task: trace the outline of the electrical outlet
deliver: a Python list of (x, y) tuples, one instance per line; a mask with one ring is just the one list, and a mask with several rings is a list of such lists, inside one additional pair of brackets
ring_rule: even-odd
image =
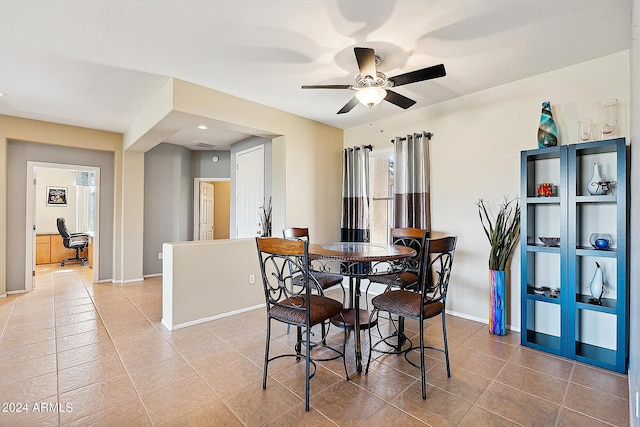
[(164, 253), (160, 252), (158, 254), (158, 260), (162, 260), (163, 258), (163, 254)]
[(249, 274), (249, 284), (254, 284), (255, 282), (255, 275), (251, 274), (250, 276)]

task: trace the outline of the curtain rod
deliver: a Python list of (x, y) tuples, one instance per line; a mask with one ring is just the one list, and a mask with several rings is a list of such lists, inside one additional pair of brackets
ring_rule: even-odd
[(352, 148), (348, 148), (348, 150), (358, 150), (362, 148), (365, 148), (370, 150), (371, 151), (373, 150), (373, 146), (371, 145), (365, 145), (363, 146), (357, 146)]
[[(427, 137), (430, 141), (433, 135), (431, 132), (429, 132), (424, 131), (420, 134), (416, 133), (414, 135), (422, 137), (423, 136)], [(403, 141), (407, 139), (406, 137), (399, 137), (398, 139), (401, 141)], [(395, 138), (391, 140), (391, 144), (395, 142)]]

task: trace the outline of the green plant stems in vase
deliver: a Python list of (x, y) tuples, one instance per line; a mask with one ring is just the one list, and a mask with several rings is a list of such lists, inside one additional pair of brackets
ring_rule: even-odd
[(490, 333), (500, 335), (506, 335), (506, 266), (519, 238), (520, 230), (520, 208), (518, 199), (509, 200), (506, 196), (504, 201), (501, 205), (495, 220), (490, 216), (482, 198), (477, 203), (480, 220), (491, 247), (489, 257), (489, 267), (490, 297), (491, 309), (489, 321)]
[(558, 145), (558, 132), (557, 127), (552, 115), (551, 106), (549, 101), (542, 102), (542, 108), (539, 126), (537, 136), (539, 148), (549, 147)]

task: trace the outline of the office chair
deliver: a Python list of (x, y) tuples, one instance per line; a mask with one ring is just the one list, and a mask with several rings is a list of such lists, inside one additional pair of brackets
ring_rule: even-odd
[(57, 218), (57, 227), (59, 232), (62, 237), (64, 248), (73, 249), (77, 252), (74, 258), (70, 257), (66, 258), (61, 261), (61, 266), (64, 266), (66, 262), (80, 261), (80, 262), (83, 267), (88, 260), (88, 257), (81, 257), (79, 252), (88, 247), (90, 238), (89, 234), (83, 233), (69, 233), (66, 226), (64, 217)]

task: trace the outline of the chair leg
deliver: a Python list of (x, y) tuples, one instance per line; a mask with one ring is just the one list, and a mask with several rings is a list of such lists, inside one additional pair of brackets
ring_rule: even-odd
[[(346, 378), (347, 381), (350, 381), (347, 368), (346, 359), (347, 337), (348, 337), (348, 328), (344, 328), (343, 333), (343, 350), (342, 355)], [(342, 312), (340, 315), (343, 323), (345, 323), (344, 316), (343, 318)]]
[(425, 363), (424, 356), (425, 358), (424, 335), (424, 325), (421, 318), (420, 323), (420, 331), (419, 335), (420, 343), (420, 368), (421, 372), (422, 394), (422, 399), (425, 400), (427, 395), (426, 390), (426, 380), (425, 367)]
[[(370, 348), (369, 351), (367, 363), (365, 370), (365, 374), (368, 374), (369, 369), (373, 351), (372, 344), (372, 334), (371, 332), (373, 328), (369, 326), (368, 331), (368, 335)], [(371, 312), (369, 320), (369, 324), (371, 324), (373, 319), (373, 315), (377, 314), (378, 310), (374, 308)]]
[(267, 377), (267, 373), (269, 353), (270, 341), (271, 324), (271, 320), (269, 317), (267, 320), (267, 331), (266, 335), (265, 354), (264, 360), (263, 379), (263, 383), (262, 388), (266, 390)]
[(404, 324), (405, 320), (405, 318), (400, 316), (398, 320), (397, 342), (396, 352), (401, 352), (403, 346), (406, 341), (406, 337), (404, 333)]
[[(310, 325), (307, 325), (305, 334), (306, 338), (305, 349), (305, 371), (306, 375), (305, 384), (305, 411), (309, 412), (310, 406), (310, 353), (311, 349), (310, 342), (311, 335), (310, 329)], [(300, 330), (300, 328), (297, 329)]]
[(321, 325), (321, 330), (322, 336), (321, 343), (322, 345), (326, 345), (326, 331), (325, 322), (322, 322)]
[(446, 329), (446, 318), (444, 310), (443, 310), (441, 314), (442, 318), (443, 337), (444, 343), (444, 348), (445, 358), (446, 362), (447, 376), (450, 377), (450, 366), (448, 349), (448, 345)]
[[(295, 348), (296, 354), (296, 361), (300, 361), (301, 349), (302, 333), (302, 329), (300, 326), (296, 326), (297, 332), (296, 336), (297, 340)], [(309, 332), (308, 328), (307, 327), (307, 332)]]

